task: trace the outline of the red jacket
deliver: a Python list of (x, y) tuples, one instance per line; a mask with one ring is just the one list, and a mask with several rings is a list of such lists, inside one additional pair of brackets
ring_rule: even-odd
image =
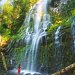
[(18, 70), (18, 75), (20, 75), (20, 74), (21, 69), (19, 65)]

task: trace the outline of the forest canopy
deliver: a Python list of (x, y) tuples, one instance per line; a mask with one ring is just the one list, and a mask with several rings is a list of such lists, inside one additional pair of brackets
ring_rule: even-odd
[[(0, 34), (6, 42), (7, 41), (10, 39), (14, 39), (18, 37), (16, 34), (18, 34), (18, 32), (23, 23), (28, 12), (34, 4), (35, 3), (39, 0), (9, 0), (7, 1), (3, 4), (0, 6)], [(71, 21), (67, 22), (67, 20), (70, 20), (74, 15), (75, 17), (75, 0), (68, 0), (67, 3), (68, 4), (61, 4), (61, 1), (54, 1), (54, 0), (50, 3), (49, 1), (48, 6), (48, 11), (51, 16), (51, 20), (53, 25), (51, 26), (53, 27), (48, 28), (48, 32), (52, 31), (53, 29), (58, 27), (59, 25), (63, 25), (65, 22), (65, 25), (67, 25), (71, 23)], [(53, 10), (57, 7), (57, 9), (59, 9), (58, 13), (55, 12), (50, 10), (52, 6)], [(55, 6), (53, 5), (58, 4)]]

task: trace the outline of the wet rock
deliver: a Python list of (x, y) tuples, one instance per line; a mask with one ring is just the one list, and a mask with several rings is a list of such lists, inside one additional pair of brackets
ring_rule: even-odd
[(37, 73), (33, 74), (34, 75), (42, 75), (40, 74), (35, 74)]
[(30, 73), (26, 73), (28, 74), (24, 74), (27, 75), (32, 75)]

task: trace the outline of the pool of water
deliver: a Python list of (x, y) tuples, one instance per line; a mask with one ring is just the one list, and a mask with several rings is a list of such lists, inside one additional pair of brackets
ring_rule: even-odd
[[(25, 70), (21, 70), (21, 71), (20, 75), (44, 75), (38, 72), (30, 71)], [(9, 70), (7, 73), (7, 75), (17, 75), (18, 73), (17, 69), (12, 69), (14, 70)]]

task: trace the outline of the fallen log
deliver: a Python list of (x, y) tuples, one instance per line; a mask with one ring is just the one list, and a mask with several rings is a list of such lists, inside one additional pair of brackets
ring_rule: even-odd
[(75, 63), (72, 64), (68, 66), (63, 69), (62, 69), (59, 71), (53, 74), (50, 75), (62, 75), (66, 72), (71, 71), (69, 70), (74, 70), (75, 66)]
[(7, 66), (4, 54), (2, 53), (4, 52), (1, 52), (2, 58), (3, 65), (5, 70), (7, 71)]

